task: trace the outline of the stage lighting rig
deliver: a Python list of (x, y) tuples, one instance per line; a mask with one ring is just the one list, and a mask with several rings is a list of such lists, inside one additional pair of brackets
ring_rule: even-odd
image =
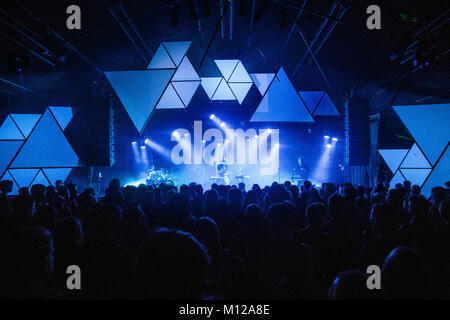
[(14, 72), (18, 74), (24, 74), (28, 72), (29, 70), (29, 60), (25, 52), (22, 51), (15, 47), (13, 47), (10, 51), (7, 57), (6, 62), (7, 69)]

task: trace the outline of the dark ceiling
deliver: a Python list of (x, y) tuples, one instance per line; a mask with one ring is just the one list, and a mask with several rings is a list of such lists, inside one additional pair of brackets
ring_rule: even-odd
[[(155, 0), (119, 0), (51, 1), (11, 0), (0, 5), (0, 106), (12, 106), (18, 101), (44, 101), (50, 96), (83, 94), (99, 84), (108, 87), (102, 71), (144, 69), (161, 41), (193, 41), (188, 55), (200, 76), (218, 75), (212, 59), (221, 58), (240, 58), (249, 72), (274, 72), (282, 65), (298, 90), (327, 90), (338, 106), (349, 89), (353, 88), (371, 97), (378, 97), (377, 106), (388, 106), (393, 95), (403, 82), (402, 94), (407, 104), (421, 99), (440, 102), (450, 99), (449, 76), (449, 1), (395, 0), (378, 1), (280, 0), (181, 0), (174, 1)], [(414, 51), (423, 41), (431, 41), (437, 59), (429, 68), (417, 69), (412, 65), (411, 52), (391, 62), (390, 57), (398, 49), (402, 54), (411, 43)], [(22, 52), (29, 60), (29, 71), (21, 76), (6, 68), (13, 47)], [(366, 7), (372, 4), (379, 4), (382, 14), (382, 30), (371, 31), (366, 28)], [(81, 9), (81, 30), (68, 30), (66, 26), (66, 7), (76, 3)], [(337, 5), (314, 46), (314, 52), (322, 40), (324, 42), (315, 55), (316, 61), (311, 59), (302, 36), (310, 42), (332, 8), (335, 2)], [(232, 5), (232, 19), (227, 12), (223, 17), (223, 34), (219, 25), (221, 1), (223, 6)], [(402, 79), (412, 71), (406, 82)], [(230, 20), (233, 31), (230, 40)], [(297, 18), (298, 27), (292, 28)], [(305, 9), (299, 14), (302, 5)], [(204, 56), (204, 63), (199, 67)]]

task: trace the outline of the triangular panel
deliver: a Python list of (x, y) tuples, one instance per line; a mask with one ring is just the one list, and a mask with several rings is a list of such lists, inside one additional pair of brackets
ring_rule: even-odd
[(239, 61), (230, 78), (228, 81), (229, 82), (252, 82), (252, 80), (244, 67), (241, 61)]
[(410, 181), (412, 185), (417, 185), (422, 186), (423, 183), (431, 171), (431, 169), (410, 169), (404, 168), (406, 169), (399, 169), (402, 173), (406, 180)]
[(211, 100), (213, 95), (217, 89), (220, 82), (223, 78), (219, 77), (204, 77), (202, 78), (201, 79), (201, 84), (207, 95)]
[(136, 128), (141, 133), (148, 119), (169, 82), (175, 70), (146, 70), (142, 71), (128, 71), (104, 72), (110, 82), (128, 113)]
[(35, 179), (32, 181), (31, 186), (36, 184), (40, 184), (45, 186), (49, 186), (50, 184), (45, 176), (41, 170), (40, 170)]
[(425, 182), (422, 188), (422, 194), (429, 198), (432, 188), (438, 186), (445, 187), (445, 183), (450, 180), (450, 147), (448, 147), (444, 153)]
[(191, 41), (186, 41), (184, 42), (164, 42), (163, 44), (170, 56), (177, 66), (179, 65), (190, 46), (191, 45)]
[(239, 61), (239, 60), (234, 59), (232, 60), (214, 60), (219, 69), (226, 80), (227, 82), (228, 80), (236, 67)]
[(201, 82), (199, 81), (184, 81), (182, 82), (172, 82), (173, 85), (178, 94), (181, 98), (185, 106), (187, 107)]
[(48, 109), (44, 114), (27, 140), (17, 156), (12, 163), (11, 168), (23, 168), (46, 167), (76, 167), (78, 164), (78, 157), (67, 140), (60, 128)]
[(11, 114), (11, 116), (19, 128), (23, 135), (27, 138), (31, 131), (34, 127), (38, 121), (41, 116), (41, 114)]
[(8, 180), (13, 182), (13, 186), (12, 191), (8, 194), (11, 195), (17, 195), (18, 193), (19, 188), (14, 180), (8, 171), (6, 171), (4, 175), (0, 180), (1, 181)]
[(197, 73), (188, 58), (185, 56), (182, 61), (180, 65), (174, 75), (172, 79), (172, 81), (199, 81), (200, 79)]
[(252, 83), (233, 83), (229, 82), (228, 84), (236, 97), (240, 105), (243, 101), (245, 97), (250, 89), (252, 85)]
[(397, 170), (401, 162), (402, 162), (409, 150), (407, 149), (380, 149), (382, 150), (378, 150), (391, 171), (393, 173)]
[(148, 69), (159, 69), (176, 68), (176, 67), (163, 45), (160, 45), (151, 60), (147, 68)]
[(275, 76), (275, 73), (257, 73), (255, 74), (250, 74), (251, 77), (256, 86), (263, 97), (267, 90)]
[(12, 176), (17, 183), (19, 187), (29, 187), (31, 183), (36, 176), (39, 170), (40, 169), (10, 169), (9, 171)]
[(323, 91), (300, 91), (299, 93), (301, 97), (311, 113), (313, 113), (318, 105), (322, 98), (322, 96), (326, 93)]
[(169, 84), (166, 89), (157, 106), (156, 109), (181, 109), (185, 108), (184, 104), (183, 103), (173, 87), (172, 84)]
[(331, 100), (326, 92), (325, 91), (324, 95), (319, 104), (315, 110), (313, 114), (315, 116), (339, 116), (339, 113)]
[(71, 120), (73, 116), (72, 109), (71, 107), (49, 107), (49, 108), (53, 114), (59, 124), (64, 131), (67, 126), (68, 124)]
[(307, 108), (294, 88), (290, 80), (281, 66), (276, 78), (273, 81), (252, 117), (250, 121), (253, 122), (314, 122)]
[(405, 180), (403, 176), (400, 171), (397, 171), (395, 175), (393, 177), (390, 182), (390, 189), (395, 188), (395, 185), (399, 183), (403, 183)]
[(232, 92), (227, 83), (223, 78), (212, 98), (212, 100), (236, 100), (236, 99)]
[(43, 169), (43, 171), (48, 179), (52, 185), (55, 185), (58, 180), (65, 182), (72, 169), (73, 168), (54, 168), (50, 169)]
[(430, 164), (429, 163), (419, 148), (416, 143), (415, 143), (410, 150), (404, 160), (399, 167), (404, 168), (431, 168)]
[(11, 117), (8, 115), (0, 127), (0, 140), (19, 140), (19, 139), (23, 140), (24, 138), (19, 129), (15, 124)]
[(433, 166), (443, 151), (450, 139), (450, 127), (449, 123), (450, 115), (450, 104), (434, 104), (430, 105), (420, 105), (398, 106), (393, 107), (425, 155)]
[(23, 141), (0, 141), (0, 176), (2, 175), (7, 168), (9, 164), (12, 160), (23, 143)]

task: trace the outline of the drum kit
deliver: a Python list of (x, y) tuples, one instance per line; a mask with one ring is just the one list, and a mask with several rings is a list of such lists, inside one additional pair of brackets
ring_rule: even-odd
[(157, 170), (154, 169), (150, 170), (146, 181), (148, 186), (149, 185), (153, 185), (158, 186), (162, 183), (168, 184), (171, 185), (175, 185), (174, 180), (169, 170), (165, 169), (163, 169)]
[[(232, 184), (231, 183), (231, 179), (232, 173), (229, 169), (229, 167), (226, 161), (221, 161), (216, 163), (216, 175), (210, 177), (213, 183), (228, 185)], [(242, 168), (239, 168), (239, 169), (235, 178), (236, 179), (238, 183), (244, 182), (251, 177), (247, 176), (242, 175)]]

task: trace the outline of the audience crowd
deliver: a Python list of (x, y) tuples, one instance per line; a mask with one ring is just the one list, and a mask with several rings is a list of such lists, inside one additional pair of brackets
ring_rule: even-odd
[[(76, 185), (57, 182), (55, 186), (34, 185), (29, 188), (20, 188), (18, 196), (10, 196), (12, 181), (0, 181), (0, 299), (310, 299), (450, 299), (450, 193), (448, 188), (434, 187), (429, 198), (423, 196), (419, 187), (406, 181), (389, 189), (382, 183), (371, 189), (346, 183), (338, 186), (326, 182), (319, 189), (306, 180), (300, 187), (288, 182), (264, 187), (255, 184), (248, 191), (243, 183), (237, 186), (213, 185), (207, 190), (195, 183), (178, 187), (162, 184), (158, 186), (121, 186), (120, 181), (113, 178), (102, 197), (89, 188), (79, 193)], [(381, 289), (368, 290), (366, 268), (378, 265), (381, 271)], [(81, 290), (69, 290), (67, 267), (77, 265), (81, 272)]]

